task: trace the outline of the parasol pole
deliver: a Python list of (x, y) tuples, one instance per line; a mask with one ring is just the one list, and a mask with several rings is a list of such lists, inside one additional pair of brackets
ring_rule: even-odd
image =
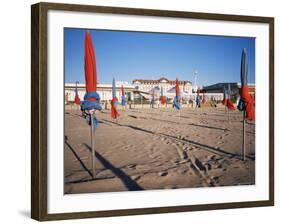
[[(226, 105), (228, 105), (228, 100), (231, 100), (231, 88), (229, 82), (228, 84), (228, 97)], [(229, 107), (227, 107), (228, 109), (228, 123), (230, 120), (230, 111)]]
[(243, 154), (243, 159), (245, 162), (246, 158), (246, 113), (247, 112), (243, 111), (243, 140), (242, 144)]
[(228, 119), (228, 123), (230, 121), (230, 117), (229, 108), (227, 106)]
[(94, 126), (94, 112), (90, 112), (91, 126), (90, 125), (91, 131), (91, 141), (92, 157), (92, 178), (95, 179), (96, 177), (96, 170), (95, 161), (96, 163), (95, 154), (94, 141), (95, 137)]
[[(243, 48), (241, 60), (241, 89), (245, 84), (246, 86), (248, 82), (247, 77), (248, 79), (248, 62), (247, 53), (245, 48)], [(243, 152), (242, 153), (244, 162), (246, 159), (246, 109), (244, 104), (243, 113), (243, 133), (242, 148)]]
[[(74, 82), (76, 83), (76, 93), (78, 96), (78, 91), (77, 87), (79, 82), (78, 81)], [(79, 105), (76, 105), (76, 111), (77, 113), (79, 109)]]
[[(180, 111), (181, 107), (179, 110), (179, 121), (180, 119), (180, 115), (181, 117)], [(179, 101), (180, 103), (180, 100)]]

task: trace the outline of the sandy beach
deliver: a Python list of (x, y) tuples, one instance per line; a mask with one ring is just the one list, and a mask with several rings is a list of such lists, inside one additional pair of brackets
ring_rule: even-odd
[(96, 179), (92, 180), (90, 127), (82, 116), (80, 110), (70, 109), (65, 109), (65, 128), (64, 169), (65, 193), (113, 192), (134, 190), (186, 188), (243, 185), (255, 184), (255, 122), (246, 122), (246, 150), (247, 154), (245, 162), (241, 159), (242, 145), (242, 113), (237, 110), (230, 112), (229, 118), (223, 106), (218, 107), (194, 108), (183, 108), (178, 112), (172, 108), (145, 108), (119, 109), (120, 116), (117, 121), (110, 118), (110, 110), (104, 110), (96, 114), (100, 124), (95, 133), (96, 167)]

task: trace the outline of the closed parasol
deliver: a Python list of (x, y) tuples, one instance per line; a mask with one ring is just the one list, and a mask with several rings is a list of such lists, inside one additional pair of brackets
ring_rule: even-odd
[(232, 101), (232, 93), (230, 84), (228, 84), (228, 95), (227, 93), (228, 97), (226, 103), (227, 108), (232, 111), (236, 110), (235, 109), (235, 108)]
[(162, 105), (166, 104), (166, 98), (163, 93), (163, 88), (161, 85), (161, 92), (160, 101)]
[(177, 78), (176, 80), (175, 90), (176, 96), (174, 98), (173, 103), (173, 107), (174, 107), (178, 110), (180, 110), (181, 106), (180, 101), (180, 95), (179, 82)]
[(76, 81), (75, 90), (75, 94), (74, 103), (78, 105), (80, 105), (80, 97), (79, 99), (77, 84), (80, 82)]
[(122, 84), (121, 89), (121, 103), (124, 108), (126, 105), (126, 99), (124, 91), (124, 88)]
[(116, 89), (115, 78), (113, 78), (112, 85), (112, 93), (111, 108), (111, 116), (113, 119), (117, 119), (117, 118), (119, 115), (117, 109), (118, 103), (118, 99), (116, 95)]
[(89, 125), (91, 125), (91, 140), (92, 156), (92, 160), (93, 178), (95, 178), (95, 158), (94, 139), (94, 135), (96, 128), (98, 124), (98, 121), (95, 115), (96, 110), (100, 110), (102, 109), (100, 105), (100, 99), (99, 95), (96, 91), (97, 87), (97, 81), (96, 62), (93, 44), (92, 45), (92, 40), (90, 34), (90, 32), (86, 32), (84, 44), (84, 67), (86, 87), (86, 93), (84, 97), (84, 100), (81, 106), (82, 110), (86, 112), (86, 118)]
[(238, 105), (238, 109), (243, 112), (243, 139), (242, 146), (243, 160), (247, 159), (246, 158), (246, 144), (245, 146), (246, 138), (245, 127), (246, 123), (246, 119), (250, 120), (254, 120), (255, 118), (254, 102), (253, 97), (249, 94), (248, 79), (248, 58), (246, 49), (244, 48), (242, 52), (241, 61), (241, 69), (240, 73), (241, 83), (240, 96), (240, 100)]

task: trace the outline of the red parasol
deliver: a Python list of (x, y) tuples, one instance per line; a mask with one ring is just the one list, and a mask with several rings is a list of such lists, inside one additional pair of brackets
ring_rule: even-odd
[(254, 120), (255, 118), (254, 102), (254, 98), (249, 93), (249, 87), (246, 85), (242, 85), (241, 88), (240, 92), (241, 100), (243, 100), (245, 102), (246, 108), (246, 119), (250, 120)]
[(233, 97), (232, 96), (231, 86), (232, 85), (228, 84), (228, 95), (227, 93), (228, 97), (226, 101), (226, 105), (229, 110), (234, 111), (235, 109), (235, 108), (232, 101)]
[(177, 78), (176, 80), (176, 84), (175, 89), (176, 91), (176, 95), (173, 101), (173, 107), (175, 107), (178, 111), (179, 109), (179, 118), (180, 116), (180, 107), (181, 109), (180, 100), (180, 95), (179, 82)]
[(95, 160), (95, 150), (94, 143), (95, 129), (97, 126), (98, 122), (95, 116), (95, 111), (97, 110), (101, 110), (101, 106), (99, 105), (100, 99), (99, 95), (96, 91), (97, 87), (97, 79), (96, 64), (96, 60), (90, 32), (86, 32), (84, 46), (84, 67), (86, 87), (86, 92), (82, 106), (83, 108), (89, 112), (89, 116), (91, 127), (91, 137), (92, 159), (92, 166), (93, 172), (92, 174), (94, 179), (96, 177)]
[(78, 95), (75, 95), (74, 103), (78, 105), (80, 105), (80, 100)]
[(202, 90), (203, 95), (202, 100), (203, 105), (206, 101), (205, 94), (205, 90), (202, 89)]
[(122, 96), (124, 96), (124, 88), (122, 84), (121, 89)]
[(111, 117), (114, 119), (118, 119), (116, 118), (120, 115), (119, 114), (117, 110), (118, 102), (118, 98), (116, 96), (116, 89), (115, 78), (113, 78), (112, 87), (112, 93), (111, 108)]
[(176, 96), (180, 96), (179, 82), (177, 78), (176, 81)]
[(166, 98), (163, 94), (163, 88), (161, 85), (161, 92), (160, 101), (162, 105), (166, 104)]
[(76, 81), (75, 91), (75, 95), (74, 102), (75, 104), (80, 105), (80, 97), (79, 99), (77, 84), (80, 82)]
[(236, 109), (235, 108), (234, 106), (231, 98), (228, 98), (226, 102), (226, 106), (232, 111)]
[[(86, 87), (86, 91), (87, 93), (92, 92), (96, 92), (97, 81), (96, 62), (93, 44), (91, 39), (90, 32), (86, 32), (84, 47), (85, 51), (84, 58), (84, 67), (85, 73)], [(93, 99), (95, 98), (91, 98), (91, 101), (95, 100)]]
[(118, 119), (116, 118), (120, 115), (119, 114), (116, 108), (115, 103), (118, 102), (118, 98), (117, 97), (113, 97), (115, 98), (112, 98), (111, 105), (111, 117), (114, 119)]

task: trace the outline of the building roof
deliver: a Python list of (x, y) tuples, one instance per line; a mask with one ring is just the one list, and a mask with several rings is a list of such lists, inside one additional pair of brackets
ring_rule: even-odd
[[(171, 84), (175, 84), (176, 82), (176, 80), (170, 80), (165, 77), (160, 77), (162, 78), (154, 80), (142, 79), (135, 79), (131, 82), (133, 83), (137, 83), (138, 82), (142, 84), (145, 83), (150, 83), (154, 84), (165, 83), (165, 82)], [(191, 85), (191, 81), (187, 80), (179, 80), (179, 84), (183, 85), (187, 83), (190, 83)]]
[[(116, 84), (116, 88), (121, 88), (122, 85), (124, 85), (122, 86), (126, 89), (135, 89), (135, 87), (133, 85), (127, 84)], [(112, 84), (97, 84), (97, 88), (112, 88)], [(65, 83), (65, 88), (75, 88), (76, 86), (76, 84), (74, 83)], [(77, 87), (80, 88), (85, 88), (85, 84), (84, 83), (82, 84), (77, 84)]]
[[(227, 82), (223, 83), (218, 83), (211, 85), (202, 87), (204, 88), (202, 89), (208, 90), (223, 89), (225, 87), (227, 88), (230, 83), (231, 88), (232, 87), (236, 87), (240, 88), (241, 87), (241, 83), (235, 82)], [(248, 86), (251, 87), (255, 87), (255, 84), (253, 83), (249, 83)]]

